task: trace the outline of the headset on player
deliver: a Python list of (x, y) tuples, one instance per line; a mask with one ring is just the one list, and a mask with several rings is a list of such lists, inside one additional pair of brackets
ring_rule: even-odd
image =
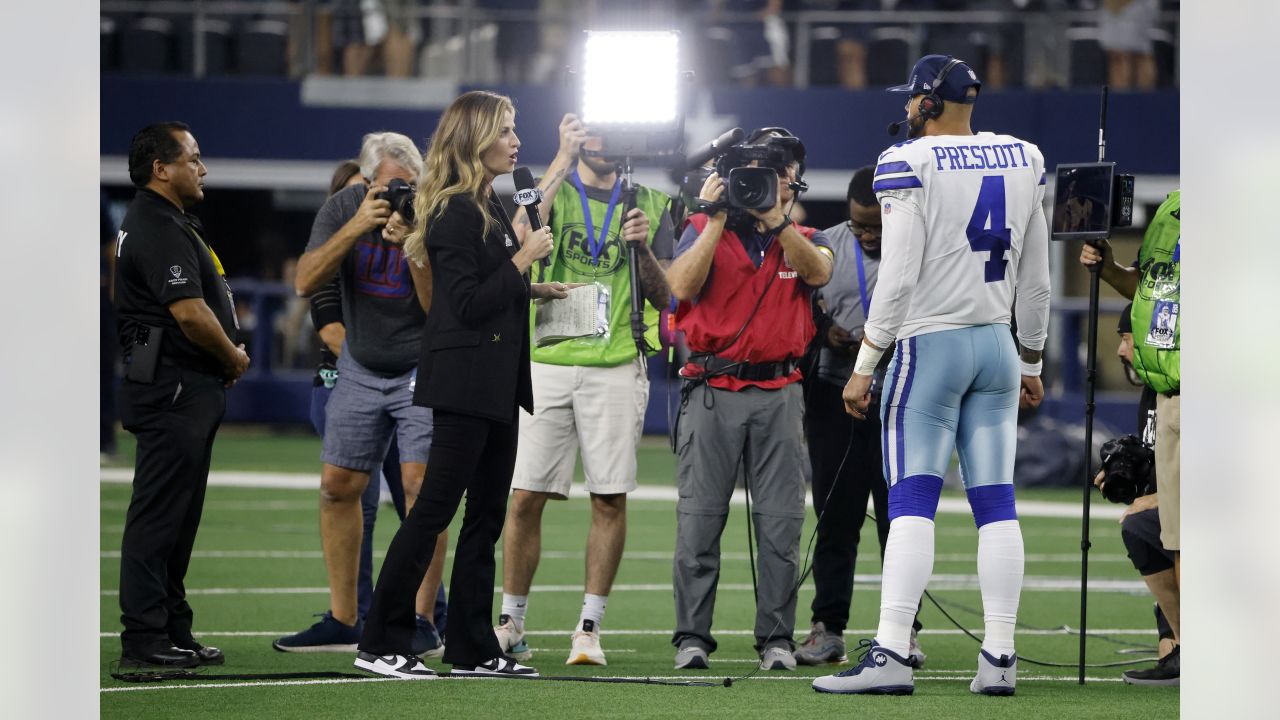
[[(967, 65), (961, 60), (952, 56), (935, 77), (928, 93), (923, 95), (919, 103), (915, 117), (920, 119), (922, 123), (940, 117), (945, 109), (945, 102), (936, 92), (952, 70), (959, 65)], [(902, 125), (908, 124), (913, 118), (905, 118), (905, 119), (890, 123), (887, 130), (890, 135), (896, 135)]]

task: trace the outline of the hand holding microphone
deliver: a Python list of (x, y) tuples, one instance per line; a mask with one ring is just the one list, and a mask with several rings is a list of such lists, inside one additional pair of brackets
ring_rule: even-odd
[[(525, 209), (526, 215), (529, 220), (532, 231), (536, 232), (543, 227), (538, 208), (543, 198), (542, 192), (535, 184), (531, 170), (527, 167), (517, 167), (512, 174), (517, 190), (513, 197), (514, 202)], [(532, 257), (541, 260), (544, 269), (549, 266), (549, 262), (546, 258), (550, 253), (551, 248), (549, 244), (546, 252)], [(530, 246), (531, 237), (527, 236), (525, 242), (526, 247)], [(550, 232), (548, 228), (546, 235), (550, 238)]]

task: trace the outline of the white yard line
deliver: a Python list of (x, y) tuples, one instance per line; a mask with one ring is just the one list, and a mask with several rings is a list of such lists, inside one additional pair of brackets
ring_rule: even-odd
[[(226, 471), (216, 471), (209, 474), (209, 486), (284, 489), (319, 489), (319, 473), (281, 473)], [(1017, 503), (1019, 516), (1076, 519), (1081, 517), (1080, 506), (1075, 503), (1026, 501)], [(677, 488), (669, 486), (642, 486), (628, 495), (633, 500), (653, 500), (674, 502), (677, 498)], [(101, 468), (101, 480), (105, 483), (132, 483), (133, 470), (128, 468)], [(1123, 511), (1122, 507), (1101, 503), (1092, 503), (1090, 516), (1094, 519), (1118, 519)], [(937, 511), (944, 513), (971, 514), (967, 500), (958, 498), (942, 498)], [(583, 485), (574, 485), (569, 493), (573, 497), (586, 497), (586, 491)], [(736, 490), (731, 502), (736, 505), (745, 505), (745, 494), (740, 490)], [(806, 503), (812, 506), (812, 498), (807, 496)]]
[[(280, 630), (278, 631), (223, 631), (195, 632), (196, 637), (278, 637), (291, 634), (297, 630)], [(601, 636), (645, 636), (668, 637), (674, 632), (670, 629), (618, 629), (606, 628)], [(1138, 636), (1155, 636), (1154, 628), (1104, 628), (1090, 630), (1089, 635)], [(1068, 628), (1042, 630), (1028, 629), (1017, 629), (1018, 636), (1076, 636), (1075, 630)], [(963, 635), (963, 631), (956, 629), (934, 629), (926, 628), (920, 631), (920, 635)], [(525, 630), (526, 636), (565, 636), (569, 633), (564, 630)], [(754, 630), (742, 630), (716, 629), (713, 634), (728, 636), (754, 636)], [(845, 629), (852, 636), (872, 636), (878, 631), (874, 628)], [(118, 638), (119, 632), (99, 632), (99, 638)]]

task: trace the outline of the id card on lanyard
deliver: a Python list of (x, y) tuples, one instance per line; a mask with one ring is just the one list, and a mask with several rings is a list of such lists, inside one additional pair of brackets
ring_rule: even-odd
[(570, 179), (578, 192), (581, 202), (588, 245), (591, 255), (591, 263), (594, 267), (599, 265), (599, 258), (605, 245), (620, 195), (620, 179), (615, 180), (601, 229), (598, 236), (594, 224), (586, 191), (576, 169), (570, 175)]

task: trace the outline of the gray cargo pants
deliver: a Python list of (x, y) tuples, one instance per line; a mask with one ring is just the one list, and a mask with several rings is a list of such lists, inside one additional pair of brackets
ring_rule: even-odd
[(754, 634), (758, 650), (777, 645), (793, 649), (799, 543), (805, 508), (804, 503), (808, 462), (802, 426), (803, 396), (799, 382), (772, 391), (751, 387), (736, 392), (701, 386), (693, 388), (680, 412), (677, 440), (678, 474), (677, 537), (673, 571), (676, 618), (673, 646), (695, 644), (712, 653), (718, 647), (711, 630), (720, 565), (720, 542), (740, 464), (745, 470), (758, 549), (758, 591)]

